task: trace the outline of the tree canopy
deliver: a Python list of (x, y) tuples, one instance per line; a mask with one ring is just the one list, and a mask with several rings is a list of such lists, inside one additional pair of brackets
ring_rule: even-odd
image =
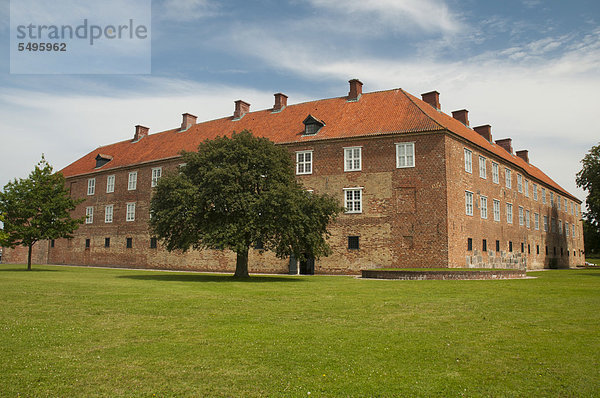
[(64, 177), (60, 173), (52, 174), (52, 168), (42, 155), (41, 160), (26, 179), (16, 179), (6, 184), (0, 194), (0, 215), (3, 219), (4, 225), (4, 236), (0, 238), (1, 245), (13, 248), (19, 245), (28, 247), (28, 270), (31, 270), (31, 257), (33, 245), (40, 240), (72, 237), (71, 235), (83, 221), (83, 219), (73, 219), (70, 213), (80, 201), (76, 201), (70, 198), (69, 192), (65, 187)]
[(600, 144), (598, 144), (590, 149), (590, 150), (581, 161), (582, 165), (582, 169), (578, 172), (576, 180), (577, 186), (582, 188), (587, 191), (588, 195), (586, 199), (586, 205), (587, 209), (585, 216), (587, 223), (584, 227), (586, 250), (587, 251), (589, 245), (596, 247), (600, 246), (599, 242), (594, 242), (592, 238), (600, 236)]
[(316, 258), (329, 254), (330, 249), (326, 241), (328, 224), (342, 209), (335, 199), (330, 196), (309, 193), (296, 181), (293, 162), (288, 151), (265, 138), (257, 138), (247, 131), (243, 131), (230, 137), (221, 137), (203, 142), (197, 152), (182, 152), (184, 166), (177, 172), (168, 174), (159, 181), (151, 201), (151, 214), (150, 227), (153, 233), (164, 242), (167, 250), (212, 249), (234, 251), (237, 255), (235, 277), (248, 277), (248, 254), (250, 246), (256, 242), (261, 242), (265, 250), (273, 251), (280, 259), (292, 255), (299, 259), (312, 257)]

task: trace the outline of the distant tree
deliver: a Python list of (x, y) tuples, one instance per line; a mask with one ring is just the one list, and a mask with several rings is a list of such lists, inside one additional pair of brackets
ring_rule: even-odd
[(587, 257), (600, 257), (600, 233), (597, 228), (592, 225), (589, 221), (584, 219), (583, 222), (583, 228), (584, 240), (585, 252)]
[(4, 220), (4, 236), (0, 240), (0, 245), (13, 248), (19, 245), (28, 247), (28, 264), (27, 269), (31, 271), (31, 260), (32, 248), (36, 242), (47, 239), (68, 238), (84, 220), (71, 218), (70, 213), (82, 201), (77, 201), (70, 198), (69, 192), (65, 187), (64, 177), (59, 173), (53, 174), (52, 169), (42, 154), (42, 159), (26, 179), (16, 179), (6, 185), (0, 193), (0, 215)]
[(222, 250), (229, 249), (237, 253), (235, 277), (248, 277), (248, 254), (250, 246), (256, 242), (261, 242), (265, 250), (272, 250), (280, 259), (292, 255), (299, 259), (324, 256), (331, 252), (325, 238), (328, 234), (327, 225), (342, 209), (334, 198), (327, 195), (310, 194), (295, 180), (294, 167), (289, 153), (285, 148), (277, 146), (267, 139), (254, 137), (250, 132), (244, 131), (238, 134), (234, 133), (231, 138), (223, 137), (203, 142), (197, 152), (184, 152), (182, 161), (186, 164), (177, 172), (168, 174), (159, 181), (151, 201), (151, 214), (150, 227), (153, 233), (164, 242), (167, 250), (210, 249)]
[(600, 144), (598, 144), (590, 149), (590, 150), (581, 161), (582, 165), (582, 169), (578, 172), (576, 180), (577, 186), (582, 188), (587, 191), (588, 195), (586, 199), (586, 204), (587, 210), (585, 213), (584, 234), (584, 242), (587, 254), (596, 250), (600, 247), (600, 149)]

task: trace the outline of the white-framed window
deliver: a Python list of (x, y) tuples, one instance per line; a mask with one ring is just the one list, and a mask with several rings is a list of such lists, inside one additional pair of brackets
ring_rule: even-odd
[(544, 231), (547, 232), (549, 231), (548, 220), (548, 216), (543, 216), (543, 221)]
[(362, 167), (362, 147), (349, 147), (344, 149), (344, 171), (360, 171)]
[(499, 184), (499, 166), (497, 163), (493, 162), (492, 163), (492, 171), (493, 183), (498, 184)]
[(136, 190), (137, 184), (137, 171), (133, 171), (135, 172), (129, 172), (128, 177), (128, 190)]
[(354, 188), (344, 188), (344, 194), (346, 213), (362, 213), (362, 193), (363, 187), (356, 187)]
[(558, 228), (559, 234), (562, 234), (563, 232), (563, 225), (562, 220), (559, 220), (558, 223)]
[(551, 224), (552, 232), (555, 233), (557, 232), (557, 220), (555, 218), (551, 218)]
[(538, 199), (538, 189), (537, 184), (534, 183), (532, 187), (533, 193), (533, 197), (534, 201), (537, 201)]
[(486, 162), (486, 158), (482, 156), (479, 156), (479, 176), (484, 179), (487, 179)]
[(545, 204), (547, 203), (546, 198), (546, 192), (545, 188), (542, 187), (541, 189), (542, 195), (542, 203)]
[(511, 174), (511, 170), (507, 168), (505, 170), (505, 183), (506, 187), (510, 189), (512, 187)]
[(530, 225), (531, 215), (530, 210), (526, 210), (525, 215), (526, 224), (526, 228), (530, 229)]
[(527, 197), (529, 197), (529, 182), (526, 178), (524, 184), (524, 195)]
[(564, 198), (564, 211), (568, 213), (568, 205), (567, 200), (568, 199)]
[(574, 214), (574, 206), (573, 202), (570, 202), (570, 211), (573, 216)]
[(496, 199), (493, 200), (493, 205), (494, 221), (495, 221), (499, 222), (501, 218), (500, 209), (500, 201)]
[(96, 179), (94, 178), (90, 178), (89, 180), (88, 178), (87, 195), (94, 195), (95, 193), (95, 185)]
[(466, 148), (464, 148), (464, 155), (465, 171), (469, 173), (472, 173), (472, 151)]
[(88, 224), (92, 224), (93, 222), (93, 217), (94, 207), (92, 206), (88, 206), (90, 207), (86, 207), (86, 216), (85, 223)]
[(126, 206), (126, 221), (135, 221), (135, 213), (136, 203), (134, 202), (132, 203), (127, 203)]
[(557, 195), (557, 203), (558, 209), (560, 212), (561, 208), (561, 197)]
[(517, 174), (517, 188), (519, 193), (522, 193), (523, 191), (523, 187), (522, 176), (519, 174)]
[(114, 192), (115, 180), (115, 175), (108, 175), (107, 178), (106, 193), (112, 193)]
[(555, 205), (554, 198), (554, 194), (551, 190), (550, 193), (550, 204), (553, 208)]
[(518, 211), (519, 209), (519, 225), (522, 226), (524, 225), (524, 210), (522, 206), (519, 206)]
[(157, 184), (162, 175), (162, 167), (158, 167), (156, 168), (152, 168), (152, 174), (151, 187), (155, 187)]
[(481, 196), (480, 199), (480, 214), (482, 219), (486, 219), (488, 218), (487, 205), (487, 197), (485, 196)]
[(572, 224), (572, 237), (575, 237), (576, 233), (575, 235), (575, 224)]
[(568, 222), (565, 222), (565, 236), (569, 237), (568, 236), (570, 235), (569, 224)]
[(466, 211), (466, 215), (472, 216), (473, 214), (473, 193), (468, 191), (465, 191), (465, 201)]
[(415, 167), (415, 153), (414, 142), (408, 143), (396, 143), (396, 168), (404, 168)]
[(506, 203), (507, 222), (507, 223), (512, 224), (513, 222), (513, 205), (510, 203)]
[(539, 230), (539, 215), (538, 213), (534, 213), (534, 226), (535, 230)]
[(111, 203), (111, 205), (106, 205), (105, 208), (105, 223), (112, 223), (113, 221), (113, 213), (114, 207)]
[(296, 175), (312, 174), (313, 156), (313, 151), (297, 151), (296, 154)]

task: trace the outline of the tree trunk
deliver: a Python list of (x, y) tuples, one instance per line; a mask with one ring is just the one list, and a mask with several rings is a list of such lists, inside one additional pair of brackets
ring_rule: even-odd
[(29, 244), (28, 247), (28, 265), (27, 270), (30, 271), (31, 271), (31, 264), (32, 250), (33, 244)]
[(236, 266), (236, 270), (233, 278), (249, 278), (248, 267), (248, 248), (241, 252), (237, 252)]

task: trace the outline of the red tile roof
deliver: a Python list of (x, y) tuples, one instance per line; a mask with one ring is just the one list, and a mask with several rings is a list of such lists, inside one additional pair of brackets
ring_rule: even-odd
[[(98, 153), (114, 157), (111, 161), (98, 170), (105, 170), (178, 156), (182, 150), (194, 151), (202, 141), (248, 129), (254, 134), (268, 138), (276, 143), (283, 144), (385, 134), (440, 131), (447, 130), (494, 154), (510, 163), (519, 167), (526, 173), (574, 200), (581, 202), (562, 188), (540, 170), (497, 145), (489, 142), (477, 133), (460, 122), (401, 89), (390, 90), (363, 94), (358, 101), (348, 101), (346, 97), (341, 97), (308, 102), (286, 106), (283, 110), (274, 112), (270, 109), (247, 113), (241, 119), (235, 120), (232, 116), (196, 124), (183, 132), (175, 129), (149, 135), (136, 142), (128, 140), (98, 148), (61, 170), (65, 177), (69, 177), (94, 172), (96, 164), (95, 158)], [(304, 128), (303, 122), (310, 114), (326, 123), (315, 136), (303, 136)]]

